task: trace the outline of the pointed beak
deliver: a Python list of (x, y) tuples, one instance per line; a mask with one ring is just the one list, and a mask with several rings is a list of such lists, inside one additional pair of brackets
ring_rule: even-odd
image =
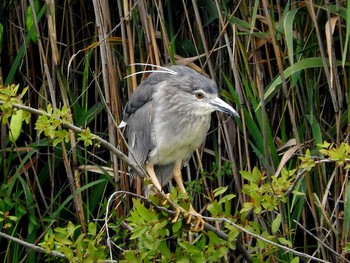
[(228, 104), (221, 99), (217, 97), (210, 102), (213, 107), (217, 110), (225, 113), (231, 115), (229, 116), (234, 115), (234, 116), (239, 118), (239, 114)]

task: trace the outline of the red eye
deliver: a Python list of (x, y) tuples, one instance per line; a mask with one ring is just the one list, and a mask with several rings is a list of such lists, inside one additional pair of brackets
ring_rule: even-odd
[(196, 92), (195, 95), (197, 99), (203, 99), (205, 97), (203, 92)]

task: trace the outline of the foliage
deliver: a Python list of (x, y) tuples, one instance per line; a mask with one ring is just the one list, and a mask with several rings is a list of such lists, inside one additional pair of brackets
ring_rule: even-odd
[[(2, 103), (0, 107), (1, 112), (0, 119), (1, 120), (3, 125), (7, 123), (10, 116), (16, 116), (15, 110), (16, 112), (16, 110), (13, 106), (13, 104), (23, 104), (22, 100), (28, 90), (28, 87), (24, 88), (21, 93), (21, 94), (18, 95), (19, 85), (15, 85), (13, 84), (6, 87), (4, 87), (0, 85), (0, 99)], [(25, 112), (25, 116), (22, 117), (22, 119), (29, 123), (30, 119), (30, 114), (27, 112)]]
[(53, 110), (51, 105), (48, 105), (47, 112), (50, 116), (44, 114), (39, 117), (36, 123), (35, 128), (38, 132), (38, 137), (43, 132), (45, 136), (49, 137), (50, 139), (54, 139), (53, 146), (58, 146), (56, 145), (64, 140), (67, 144), (69, 141), (69, 132), (66, 130), (60, 128), (61, 125), (69, 123), (68, 115), (70, 114), (69, 107), (63, 106), (62, 110), (55, 108)]
[(70, 262), (102, 262), (107, 259), (107, 251), (105, 246), (101, 244), (102, 240), (101, 236), (97, 232), (96, 224), (90, 222), (88, 225), (88, 231), (86, 234), (79, 232), (80, 226), (75, 226), (72, 222), (68, 222), (67, 227), (63, 228), (59, 227), (55, 228), (53, 232), (51, 229), (46, 233), (43, 241), (39, 245), (45, 249), (48, 253), (53, 250), (57, 252), (61, 252)]

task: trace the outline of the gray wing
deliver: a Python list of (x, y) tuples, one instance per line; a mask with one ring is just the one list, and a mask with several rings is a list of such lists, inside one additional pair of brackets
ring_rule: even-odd
[[(123, 114), (123, 121), (127, 122), (128, 124), (128, 119), (138, 110), (143, 108), (143, 106), (152, 101), (152, 98), (155, 86), (160, 84), (161, 82), (165, 80), (168, 75), (163, 73), (164, 74), (157, 74), (153, 73), (146, 79), (141, 83), (132, 95), (130, 99), (124, 109)], [(147, 114), (146, 111), (145, 114)]]
[[(126, 135), (128, 139), (128, 144), (130, 149), (129, 153), (129, 157), (140, 165), (144, 165), (147, 160), (150, 151), (155, 147), (152, 142), (151, 136), (152, 132), (152, 122), (154, 118), (154, 102), (152, 97), (155, 87), (170, 76), (164, 73), (154, 73), (141, 83), (132, 96), (126, 106), (123, 112), (123, 121), (126, 122)], [(155, 172), (162, 186), (168, 183), (172, 178), (174, 164), (170, 164), (165, 166), (155, 166)]]
[(129, 157), (137, 163), (141, 165), (144, 165), (147, 159), (149, 153), (153, 147), (151, 139), (152, 126), (151, 125), (153, 117), (153, 111), (152, 100), (143, 105), (132, 114), (131, 114), (127, 120), (126, 133), (128, 139), (129, 151)]
[(143, 165), (146, 161), (149, 153), (153, 146), (151, 141), (152, 123), (154, 111), (153, 110), (153, 102), (152, 98), (153, 90), (153, 86), (150, 80), (146, 78), (146, 80), (142, 82), (131, 97), (126, 106), (123, 113), (123, 121), (127, 123), (126, 126), (126, 135), (128, 139), (128, 144), (130, 149), (129, 153), (129, 157), (137, 163)]

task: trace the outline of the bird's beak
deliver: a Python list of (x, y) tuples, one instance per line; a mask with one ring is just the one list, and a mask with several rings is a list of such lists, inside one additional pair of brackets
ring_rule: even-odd
[(210, 102), (213, 107), (217, 110), (225, 113), (231, 115), (233, 115), (239, 118), (239, 114), (228, 104), (221, 99), (217, 97)]

